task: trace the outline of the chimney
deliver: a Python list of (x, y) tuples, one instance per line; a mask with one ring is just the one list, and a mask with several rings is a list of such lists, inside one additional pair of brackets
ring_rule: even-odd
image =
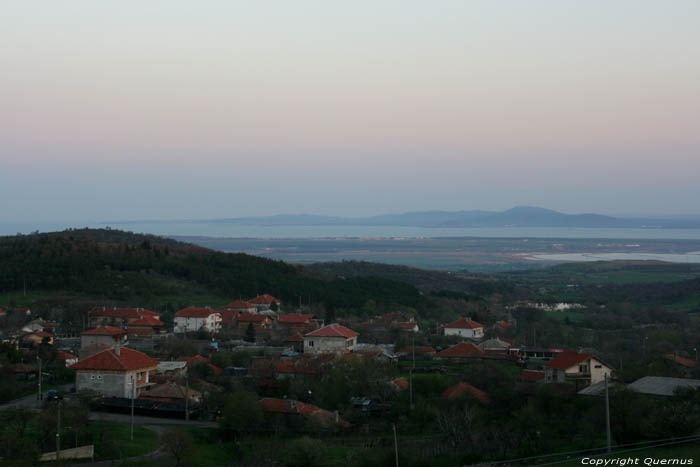
[(119, 343), (117, 343), (117, 345), (115, 347), (115, 354), (118, 356), (120, 356), (120, 347), (121, 347)]

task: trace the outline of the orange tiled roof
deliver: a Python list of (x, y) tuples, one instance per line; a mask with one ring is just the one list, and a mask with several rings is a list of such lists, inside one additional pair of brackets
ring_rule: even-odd
[(110, 370), (123, 371), (141, 369), (158, 366), (158, 361), (143, 353), (124, 347), (118, 348), (119, 354), (117, 354), (117, 349), (112, 348), (105, 350), (79, 361), (69, 367), (70, 369), (81, 370)]
[(111, 336), (125, 335), (127, 332), (123, 329), (117, 327), (111, 326), (101, 326), (81, 333), (81, 335)]
[(333, 323), (311, 332), (306, 334), (305, 337), (338, 337), (351, 338), (359, 335), (358, 333), (348, 328), (336, 323)]
[(469, 318), (461, 318), (457, 320), (444, 326), (446, 328), (474, 329), (483, 328), (483, 325)]
[(461, 358), (480, 357), (486, 354), (474, 344), (465, 342), (462, 342), (455, 345), (435, 354), (436, 357), (449, 358)]

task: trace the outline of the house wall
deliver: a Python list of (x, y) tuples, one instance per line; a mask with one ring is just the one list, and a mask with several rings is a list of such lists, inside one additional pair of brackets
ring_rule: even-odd
[(347, 339), (343, 337), (304, 337), (304, 353), (334, 352), (339, 351), (354, 350), (357, 342), (357, 336)]
[(174, 332), (178, 333), (191, 332), (197, 331), (203, 327), (209, 332), (218, 332), (220, 328), (221, 318), (219, 313), (213, 313), (206, 317), (175, 317), (174, 322), (175, 323)]
[(122, 372), (110, 370), (79, 370), (76, 374), (76, 390), (80, 391), (86, 389), (96, 391), (104, 395), (128, 398), (132, 397), (131, 379), (133, 375), (136, 385), (136, 398), (147, 387), (150, 382), (150, 373), (154, 368), (141, 370)]
[(611, 369), (595, 358), (590, 358), (591, 384), (596, 384), (596, 383), (604, 381), (606, 373), (609, 380), (612, 372)]
[(126, 335), (119, 337), (108, 335), (104, 336), (94, 335), (82, 335), (81, 338), (81, 348), (91, 345), (97, 344), (101, 344), (109, 346), (114, 346), (118, 343), (123, 344), (126, 340)]
[(479, 338), (484, 337), (483, 328), (470, 329), (462, 328), (444, 328), (444, 336), (458, 336), (470, 338)]

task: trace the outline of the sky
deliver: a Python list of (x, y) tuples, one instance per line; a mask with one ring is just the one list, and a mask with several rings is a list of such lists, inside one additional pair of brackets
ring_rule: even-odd
[(682, 0), (419, 1), (178, 1), (0, 1), (0, 221), (25, 221), (212, 218), (297, 213), (356, 216), (420, 210), (506, 209), (516, 205), (535, 205), (568, 212), (700, 214), (700, 26), (700, 1)]

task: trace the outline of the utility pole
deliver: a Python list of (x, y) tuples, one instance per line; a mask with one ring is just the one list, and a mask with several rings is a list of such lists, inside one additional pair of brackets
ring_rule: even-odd
[(607, 447), (607, 452), (610, 453), (611, 451), (611, 433), (610, 418), (609, 399), (608, 376), (606, 372), (605, 377), (605, 398), (606, 420)]
[(62, 396), (58, 396), (57, 401), (57, 420), (56, 443), (56, 462), (58, 463), (60, 459), (60, 429), (61, 423), (60, 425), (61, 417), (61, 400)]
[(130, 438), (133, 442), (134, 436), (134, 415), (135, 393), (136, 395), (135, 386), (135, 381), (133, 373), (131, 376), (132, 391), (131, 410), (131, 417), (130, 434)]
[(409, 389), (410, 411), (413, 411), (414, 407), (413, 400), (412, 376), (413, 371), (412, 367), (409, 370)]
[(189, 422), (189, 379), (187, 375), (186, 378), (186, 382), (185, 403), (185, 420)]
[(41, 400), (43, 399), (42, 388), (42, 362), (41, 358), (37, 355), (38, 365), (38, 389), (37, 400)]
[(397, 437), (396, 426), (395, 424), (392, 424), (394, 437), (395, 451), (395, 467), (399, 467), (398, 447)]

